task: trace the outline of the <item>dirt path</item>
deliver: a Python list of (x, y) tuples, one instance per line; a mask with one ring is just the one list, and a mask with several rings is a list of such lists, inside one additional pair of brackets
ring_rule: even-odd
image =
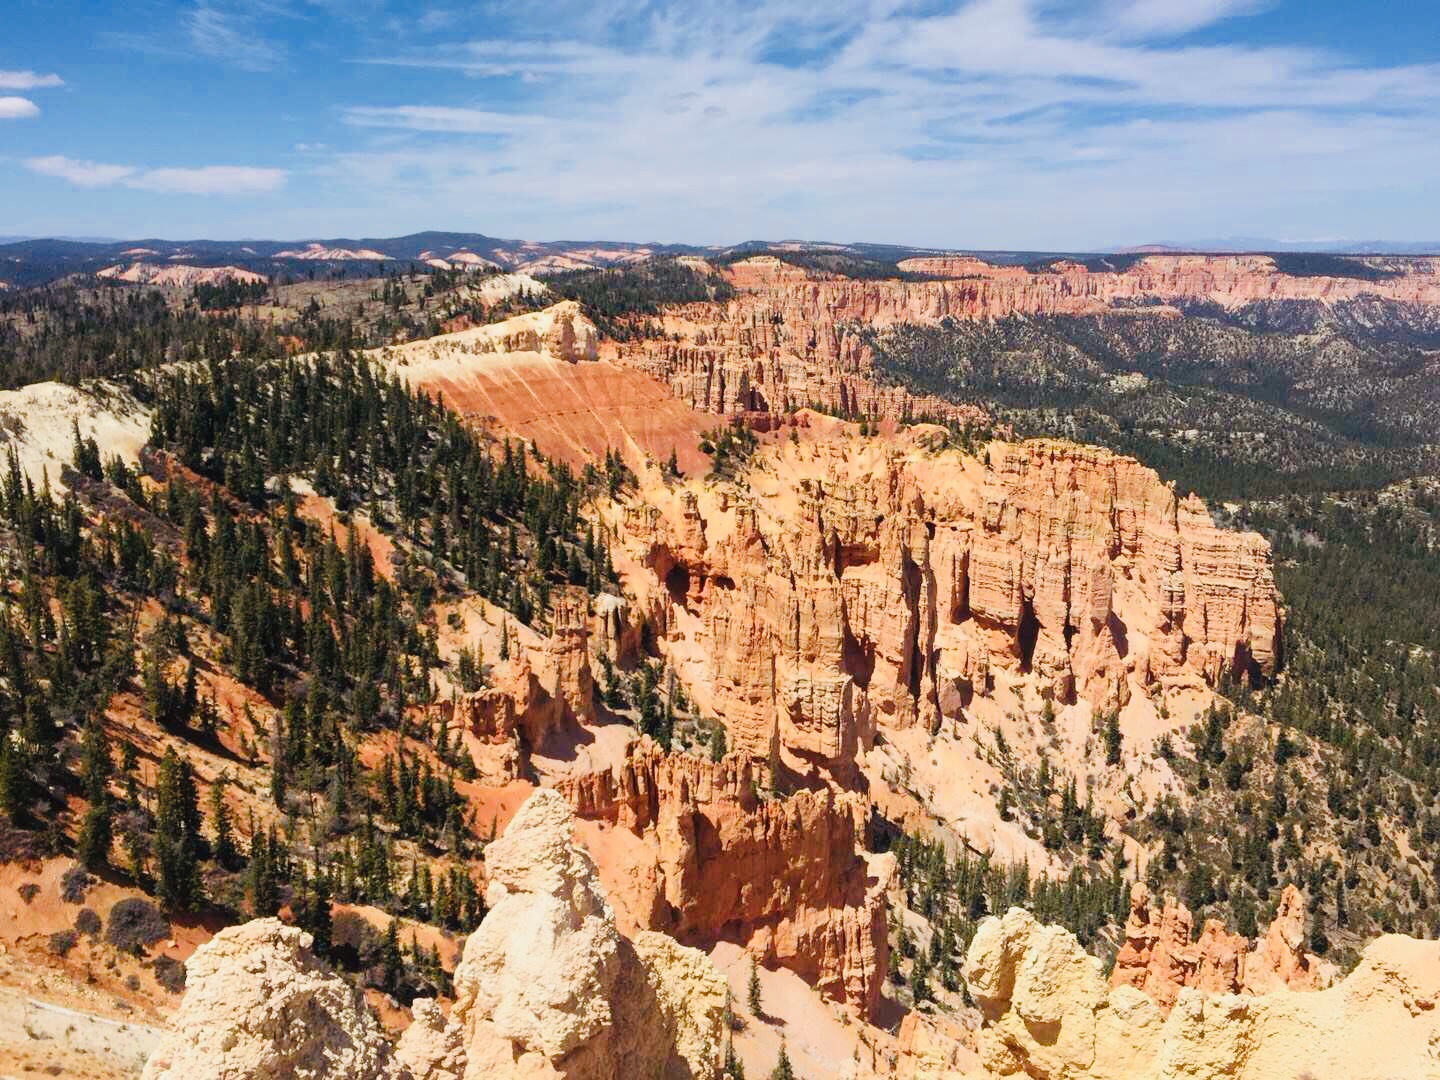
[(62, 1076), (85, 1080), (116, 1080), (137, 1076), (163, 1033), (156, 1027), (108, 1019), (0, 989), (0, 1080), (11, 1077)]

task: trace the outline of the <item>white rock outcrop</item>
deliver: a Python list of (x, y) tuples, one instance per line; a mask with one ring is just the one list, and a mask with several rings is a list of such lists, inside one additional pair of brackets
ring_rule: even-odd
[(521, 807), (501, 837), (486, 848), (489, 914), (469, 939), (455, 976), (456, 1002), (451, 1021), (460, 1027), (467, 1058), (466, 1080), (500, 1077), (564, 1077), (568, 1080), (627, 1080), (642, 1076), (683, 1080), (712, 1076), (720, 1045), (721, 1021), (727, 994), (726, 983), (705, 955), (656, 934), (640, 934), (633, 943), (619, 934), (589, 855), (572, 840), (573, 819), (569, 804), (555, 790), (539, 789)]
[(436, 1002), (420, 998), (413, 1005), (413, 1021), (393, 1049), (356, 990), (312, 956), (310, 935), (269, 918), (225, 929), (188, 961), (186, 993), (169, 1032), (146, 1066), (143, 1080), (517, 1080), (543, 1077), (570, 1080), (710, 1080), (718, 1062), (728, 986), (707, 956), (660, 933), (642, 931), (632, 941), (620, 935), (589, 855), (574, 842), (572, 809), (558, 792), (541, 788), (520, 808), (502, 836), (486, 848), (489, 913), (467, 942), (455, 975), (456, 1002), (448, 1022)]
[(1318, 1080), (1379, 1080), (1383, 1077), (1440, 1077), (1440, 943), (1387, 934), (1368, 946), (1358, 967), (1343, 981), (1325, 990), (1299, 992), (1283, 989), (1259, 995), (1211, 994), (1193, 987), (1182, 988), (1168, 1017), (1152, 999), (1130, 985), (1108, 987), (1097, 959), (1085, 953), (1069, 930), (1039, 924), (1029, 912), (1013, 907), (1004, 917), (984, 920), (971, 944), (963, 970), (967, 986), (985, 1019), (977, 1040), (988, 1075), (1075, 1080), (1253, 1080), (1308, 1076)]
[(197, 950), (187, 962), (187, 990), (167, 1034), (146, 1065), (142, 1080), (404, 1080), (411, 1075), (393, 1060), (390, 1044), (355, 989), (311, 955), (311, 936), (272, 917), (226, 928)]
[(466, 1058), (459, 1025), (449, 1023), (437, 1002), (423, 997), (412, 1003), (412, 1023), (403, 1033), (395, 1048), (396, 1061), (409, 1070), (415, 1080), (463, 1080)]

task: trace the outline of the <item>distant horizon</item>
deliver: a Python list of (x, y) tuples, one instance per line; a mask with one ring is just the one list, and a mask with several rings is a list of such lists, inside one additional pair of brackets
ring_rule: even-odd
[(1325, 254), (1367, 256), (1440, 254), (1440, 241), (1415, 240), (1353, 239), (1294, 241), (1242, 236), (1191, 241), (1158, 241), (1127, 245), (1118, 244), (1089, 248), (1068, 248), (1056, 245), (1034, 247), (922, 244), (870, 240), (804, 239), (794, 236), (746, 239), (729, 243), (707, 244), (651, 237), (642, 239), (586, 236), (546, 238), (472, 230), (427, 228), (391, 234), (269, 236), (261, 235), (232, 237), (198, 236), (179, 238), (155, 234), (127, 236), (91, 236), (30, 234), (0, 235), (0, 246), (45, 241), (101, 246), (154, 242), (182, 246), (188, 244), (327, 244), (395, 241), (429, 234), (481, 237), (490, 240), (558, 245), (571, 244), (596, 244), (641, 247), (663, 247), (726, 251), (753, 245), (775, 246), (785, 244), (858, 248), (876, 247), (968, 253), (1112, 255), (1162, 254), (1166, 252), (1208, 254)]
[(1440, 236), (1440, 34), (1428, 5), (1391, 5), (1381, 13), (1341, 0), (934, 0), (919, 4), (843, 0), (821, 7), (792, 0), (697, 5), (675, 0), (550, 0), (539, 8), (362, 1), (155, 0), (143, 5), (66, 5), (63, 19), (49, 0), (9, 0), (0, 68), (0, 233), (21, 236), (396, 236), (419, 218), (447, 218), (466, 229), (502, 220), (516, 236), (662, 237), (697, 246), (726, 246), (728, 236), (849, 236), (860, 241), (962, 250), (1108, 251), (1183, 237), (1300, 237), (1301, 246), (1330, 248)]

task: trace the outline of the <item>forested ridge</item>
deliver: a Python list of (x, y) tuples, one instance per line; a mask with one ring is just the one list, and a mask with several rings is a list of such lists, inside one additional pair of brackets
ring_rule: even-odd
[[(546, 617), (549, 590), (564, 583), (600, 588), (614, 581), (607, 552), (578, 521), (586, 481), (515, 443), (489, 444), (435, 403), (344, 354), (311, 362), (232, 360), (175, 368), (147, 380), (154, 430), (140, 469), (129, 468), (77, 435), (64, 497), (36, 489), (10, 454), (0, 492), (9, 587), (0, 606), (0, 709), (10, 736), (0, 742), (0, 798), (7, 854), (71, 851), (84, 866), (135, 882), (173, 910), (214, 907), (269, 915), (285, 903), (326, 949), (331, 939), (330, 900), (364, 903), (453, 930), (470, 930), (484, 911), (468, 865), (488, 834), (454, 789), (474, 768), (444, 727), (420, 721), (439, 663), (431, 605), (446, 594), (480, 593), (528, 623)], [(238, 775), (255, 766), (266, 769), (270, 826), (230, 821), (221, 780), (202, 791), (189, 761), (173, 749), (146, 766), (123, 721), (102, 721), (105, 710), (121, 716), (131, 707), (159, 728), (233, 761)], [(349, 926), (349, 959), (379, 985), (406, 995), (444, 987), (438, 957), (413, 949), (403, 964), (377, 960), (386, 945)], [(378, 567), (353, 527), (333, 534), (300, 513), (291, 480), (306, 480), (344, 515), (356, 511), (396, 539), (397, 566)], [(196, 673), (218, 671), (249, 688), (254, 697), (223, 712)], [(368, 767), (359, 758), (360, 743), (383, 732), (389, 749)], [(485, 679), (483, 660), (452, 679), (476, 687)], [(69, 819), (68, 793), (86, 797), (83, 820)]]

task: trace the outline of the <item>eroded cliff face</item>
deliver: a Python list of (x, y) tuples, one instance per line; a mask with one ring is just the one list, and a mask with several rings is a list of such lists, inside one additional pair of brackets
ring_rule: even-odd
[(1293, 884), (1284, 889), (1274, 922), (1254, 945), (1213, 918), (1205, 921), (1198, 938), (1193, 939), (1194, 919), (1188, 908), (1171, 897), (1156, 905), (1142, 882), (1132, 886), (1129, 916), (1111, 977), (1111, 986), (1129, 986), (1143, 991), (1167, 1012), (1174, 1004), (1183, 988), (1194, 987), (1209, 993), (1262, 994), (1283, 986), (1293, 990), (1319, 990), (1334, 982), (1339, 972), (1333, 965), (1305, 951), (1306, 916), (1303, 897)]
[(1028, 680), (1059, 704), (1083, 698), (1099, 709), (1120, 706), (1134, 693), (1204, 686), (1224, 673), (1259, 674), (1275, 670), (1279, 614), (1268, 546), (1260, 536), (1217, 529), (1197, 498), (1182, 499), (1139, 462), (1103, 450), (1047, 440), (991, 444), (977, 457), (935, 448), (938, 430), (916, 426), (887, 439), (856, 439), (853, 427), (805, 413), (806, 438), (762, 447), (736, 484), (678, 484), (617, 507), (612, 520), (623, 550), (617, 564), (696, 702), (724, 720), (732, 745), (761, 760), (778, 748), (797, 761), (841, 777), (880, 729), (959, 722), (973, 697), (991, 694), (998, 677)]
[(1078, 263), (1061, 262), (1043, 273), (1016, 266), (995, 266), (971, 257), (929, 257), (904, 260), (899, 268), (931, 279), (860, 280), (805, 270), (767, 255), (735, 263), (725, 271), (738, 294), (725, 304), (695, 304), (670, 309), (664, 322), (668, 338), (628, 344), (618, 351), (621, 360), (655, 375), (692, 408), (718, 413), (783, 413), (812, 403), (833, 411), (894, 418), (921, 416), (980, 422), (985, 412), (886, 384), (872, 378), (873, 357), (864, 331), (902, 324), (934, 325), (945, 319), (983, 319), (1022, 315), (1087, 315), (1142, 308), (1149, 313), (1174, 314), (1171, 303), (1208, 302), (1228, 308), (1264, 301), (1344, 302), (1364, 296), (1401, 304), (1440, 304), (1440, 278), (1436, 260), (1407, 259), (1403, 272), (1373, 281), (1350, 277), (1294, 276), (1280, 272), (1271, 257), (1260, 255), (1161, 255), (1144, 257), (1123, 271), (1092, 271)]
[(900, 269), (946, 280), (922, 283), (944, 313), (953, 317), (998, 317), (1010, 314), (1094, 314), (1116, 305), (1117, 301), (1208, 301), (1229, 308), (1260, 301), (1302, 300), (1332, 303), (1369, 296), (1405, 303), (1440, 304), (1440, 261), (1429, 259), (1404, 260), (1404, 269), (1393, 276), (1374, 279), (1317, 275), (1296, 276), (1282, 272), (1271, 256), (1256, 254), (1180, 254), (1145, 256), (1121, 271), (1092, 271), (1079, 262), (1058, 262), (1047, 272), (1031, 272), (1022, 267), (991, 266), (973, 258), (941, 256), (906, 259), (899, 264)]
[(823, 993), (871, 1015), (877, 1006), (887, 967), (885, 896), (894, 874), (893, 858), (864, 854), (864, 822), (869, 806), (860, 796), (832, 791), (800, 791), (783, 798), (761, 798), (762, 771), (742, 754), (711, 762), (684, 755), (667, 755), (647, 737), (633, 744), (625, 760), (615, 768), (565, 781), (558, 787), (580, 818), (624, 829), (645, 842), (604, 868), (611, 892), (625, 892), (627, 909), (646, 925), (684, 938), (737, 940), (767, 962), (785, 966), (813, 983)]
[(493, 684), (461, 696), (440, 709), (466, 744), (482, 783), (502, 784), (521, 777), (528, 752), (543, 745), (560, 727), (584, 723), (594, 717), (594, 685), (590, 662), (590, 616), (588, 594), (579, 587), (560, 587), (552, 594), (551, 631), (531, 659), (531, 651), (517, 643), (510, 661), (496, 666)]
[(1185, 1077), (1269, 1080), (1276, 1077), (1433, 1077), (1440, 1068), (1440, 1016), (1436, 1008), (1440, 976), (1440, 944), (1389, 934), (1368, 946), (1357, 969), (1340, 983), (1313, 993), (1276, 992), (1250, 996), (1183, 988), (1168, 1014), (1150, 997), (1130, 985), (1107, 987), (1097, 960), (1084, 952), (1072, 934), (1060, 927), (1040, 925), (1028, 912), (1014, 907), (1003, 917), (983, 921), (968, 952), (962, 974), (985, 1020), (977, 1039), (988, 1074), (1063, 1080), (1174, 1080)]

